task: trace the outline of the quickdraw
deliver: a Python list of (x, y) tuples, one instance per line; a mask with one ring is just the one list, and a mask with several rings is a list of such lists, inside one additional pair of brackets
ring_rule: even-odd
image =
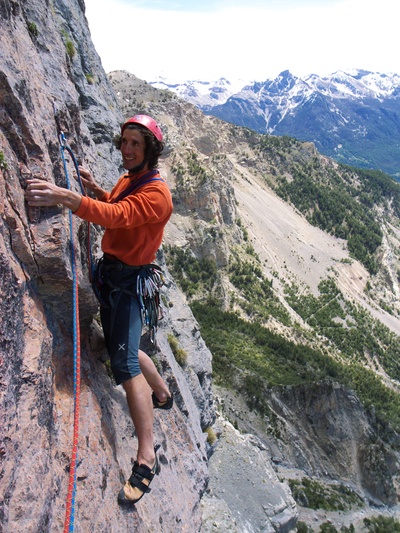
[(137, 294), (142, 314), (142, 321), (149, 329), (151, 343), (156, 344), (156, 337), (158, 321), (163, 318), (162, 309), (160, 299), (160, 290), (164, 282), (164, 280), (161, 268), (156, 265), (151, 264), (149, 265), (145, 265), (139, 272), (137, 278)]

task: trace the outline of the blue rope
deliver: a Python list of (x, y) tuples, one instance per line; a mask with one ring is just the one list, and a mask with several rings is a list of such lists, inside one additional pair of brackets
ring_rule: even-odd
[[(70, 155), (72, 159), (77, 176), (77, 180), (79, 184), (82, 196), (86, 196), (86, 191), (83, 185), (79, 169), (78, 163), (72, 150), (66, 143), (65, 137), (62, 131), (60, 134), (60, 140), (63, 159), (64, 169), (66, 173), (67, 185), (68, 189), (71, 189), (68, 173), (66, 166), (64, 154), (64, 150), (66, 149)], [(93, 258), (91, 246), (90, 241), (90, 225), (88, 222), (88, 239), (87, 248), (89, 267), (89, 275), (90, 281), (92, 281), (93, 269)]]
[[(74, 419), (77, 413), (78, 371), (77, 373), (78, 350), (78, 318), (77, 314), (78, 302), (77, 283), (76, 258), (74, 240), (73, 215), (71, 210), (69, 210), (70, 251), (72, 275), (73, 287), (73, 352), (74, 374), (73, 378), (74, 390)], [(65, 150), (66, 148), (71, 155), (75, 165), (76, 161), (70, 149), (67, 148), (64, 135), (62, 132), (60, 135), (61, 153), (66, 180), (68, 189), (71, 190), (71, 185), (65, 155)], [(76, 472), (76, 468), (74, 468), (74, 474), (71, 504), (70, 503), (71, 508), (69, 520), (69, 532), (74, 532), (75, 514), (75, 505), (77, 481)], [(79, 182), (82, 188), (81, 180), (79, 178)]]
[[(75, 508), (77, 477), (77, 468), (79, 425), (80, 385), (80, 335), (78, 281), (76, 262), (76, 254), (74, 240), (73, 215), (71, 209), (69, 211), (70, 251), (73, 288), (73, 352), (74, 374), (73, 378), (74, 402), (74, 418), (73, 441), (68, 489), (64, 527), (63, 533), (73, 533), (75, 521)], [(69, 154), (73, 162), (77, 175), (77, 179), (83, 196), (86, 196), (86, 192), (82, 182), (77, 161), (71, 149), (67, 144), (65, 137), (61, 129), (56, 110), (55, 103), (53, 103), (55, 117), (60, 145), (61, 155), (68, 189), (71, 190), (71, 184), (68, 171), (65, 154), (65, 149)], [(88, 238), (87, 247), (89, 272), (89, 276), (91, 283), (93, 278), (93, 262), (90, 239), (90, 225), (88, 222)]]
[[(71, 256), (71, 266), (73, 282), (73, 326), (74, 348), (73, 352), (74, 366), (74, 418), (73, 443), (70, 470), (70, 476), (68, 486), (68, 493), (66, 505), (66, 516), (64, 526), (64, 533), (68, 532), (73, 533), (75, 521), (75, 509), (78, 455), (79, 421), (80, 391), (80, 335), (79, 310), (78, 279), (76, 261), (76, 253), (74, 241), (73, 214), (69, 209), (70, 250)], [(61, 152), (68, 190), (71, 190), (71, 184), (67, 167), (65, 155), (65, 149), (69, 153), (73, 161), (82, 193), (82, 195), (86, 195), (79, 172), (79, 166), (73, 153), (66, 143), (64, 135), (60, 130), (59, 137), (61, 148)], [(90, 226), (88, 223), (88, 246), (89, 272), (90, 280), (92, 280), (92, 256), (90, 242)]]

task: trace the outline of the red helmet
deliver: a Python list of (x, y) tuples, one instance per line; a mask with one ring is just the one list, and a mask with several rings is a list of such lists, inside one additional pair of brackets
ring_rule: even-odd
[(156, 121), (149, 116), (145, 115), (135, 115), (127, 120), (121, 127), (121, 135), (126, 127), (130, 124), (139, 124), (143, 126), (149, 130), (154, 135), (157, 140), (161, 142), (163, 139), (163, 135), (161, 130), (159, 126)]

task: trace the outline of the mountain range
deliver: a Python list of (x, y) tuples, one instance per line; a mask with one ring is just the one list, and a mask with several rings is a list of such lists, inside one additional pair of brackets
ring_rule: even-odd
[(293, 75), (287, 70), (282, 72), (275, 78), (260, 82), (231, 82), (223, 77), (215, 82), (193, 81), (174, 83), (162, 78), (150, 83), (155, 87), (171, 90), (183, 99), (197, 106), (206, 113), (237, 125), (247, 127), (259, 133), (293, 137), (300, 140), (313, 142), (320, 152), (342, 163), (363, 168), (380, 170), (396, 178), (400, 179), (400, 74), (384, 74), (362, 70), (339, 71), (324, 77), (313, 74), (301, 78)]

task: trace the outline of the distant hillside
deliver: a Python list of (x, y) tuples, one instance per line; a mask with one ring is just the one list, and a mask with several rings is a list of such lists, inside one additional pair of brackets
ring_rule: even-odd
[(168, 88), (186, 100), (198, 106), (205, 112), (232, 123), (250, 128), (260, 133), (268, 133), (281, 136), (285, 135), (314, 143), (319, 151), (343, 163), (364, 168), (380, 170), (400, 180), (400, 76), (396, 74), (388, 75), (364, 71), (338, 72), (326, 77), (312, 75), (302, 78), (295, 77), (288, 71), (284, 71), (276, 79), (248, 84), (235, 93), (235, 89), (226, 79), (212, 84), (189, 82), (179, 85), (169, 85), (166, 81), (153, 83), (158, 87)]
[[(259, 282), (263, 305), (267, 306), (265, 297), (273, 294), (292, 311), (292, 298), (287, 291), (290, 286), (302, 287), (302, 293), (320, 294), (319, 284), (333, 277), (347, 299), (355, 300), (400, 335), (400, 186), (384, 173), (342, 165), (320, 154), (313, 144), (291, 138), (259, 134), (203, 114), (197, 107), (183, 101), (167, 91), (158, 90), (127, 72), (117, 71), (109, 74), (110, 82), (118, 97), (122, 112), (126, 115), (139, 111), (145, 111), (157, 117), (165, 133), (167, 154), (161, 162), (172, 188), (175, 210), (166, 237), (167, 245), (179, 249), (189, 249), (178, 253), (181, 270), (176, 274), (186, 288), (190, 287), (190, 273), (182, 274), (190, 261), (199, 261), (203, 270), (211, 268), (206, 277), (207, 284), (222, 290), (226, 301), (231, 300), (230, 291), (249, 294)], [(240, 285), (247, 279), (241, 269), (254, 263), (260, 271), (246, 289)], [(199, 281), (189, 292), (201, 296), (204, 283)], [(224, 275), (230, 279), (225, 286)]]
[[(140, 111), (157, 117), (165, 134), (167, 151), (160, 168), (171, 187), (175, 208), (165, 235), (164, 251), (169, 269), (199, 323), (199, 330), (212, 354), (213, 381), (220, 387), (219, 410), (237, 429), (258, 439), (256, 446), (270, 454), (280, 479), (286, 479), (299, 499), (302, 521), (313, 522), (309, 509), (315, 509), (311, 496), (318, 493), (323, 501), (336, 488), (341, 501), (323, 510), (339, 531), (343, 522), (325, 511), (342, 509), (347, 513), (347, 525), (353, 522), (359, 504), (366, 513), (373, 512), (365, 501), (379, 501), (391, 507), (397, 499), (395, 464), (399, 459), (398, 444), (400, 428), (400, 185), (383, 172), (340, 164), (318, 152), (313, 143), (255, 132), (204, 113), (167, 90), (159, 90), (129, 73), (119, 71), (108, 74), (125, 117)], [(244, 531), (243, 515), (256, 531), (262, 530), (254, 503), (259, 501), (260, 484), (250, 482), (232, 492), (232, 476), (248, 459), (239, 458), (240, 437), (235, 436), (233, 457), (220, 438), (216, 451), (214, 484), (210, 481), (208, 503), (224, 502), (239, 524), (238, 531)], [(222, 513), (215, 513), (217, 524)], [(219, 531), (237, 531), (228, 527)]]

